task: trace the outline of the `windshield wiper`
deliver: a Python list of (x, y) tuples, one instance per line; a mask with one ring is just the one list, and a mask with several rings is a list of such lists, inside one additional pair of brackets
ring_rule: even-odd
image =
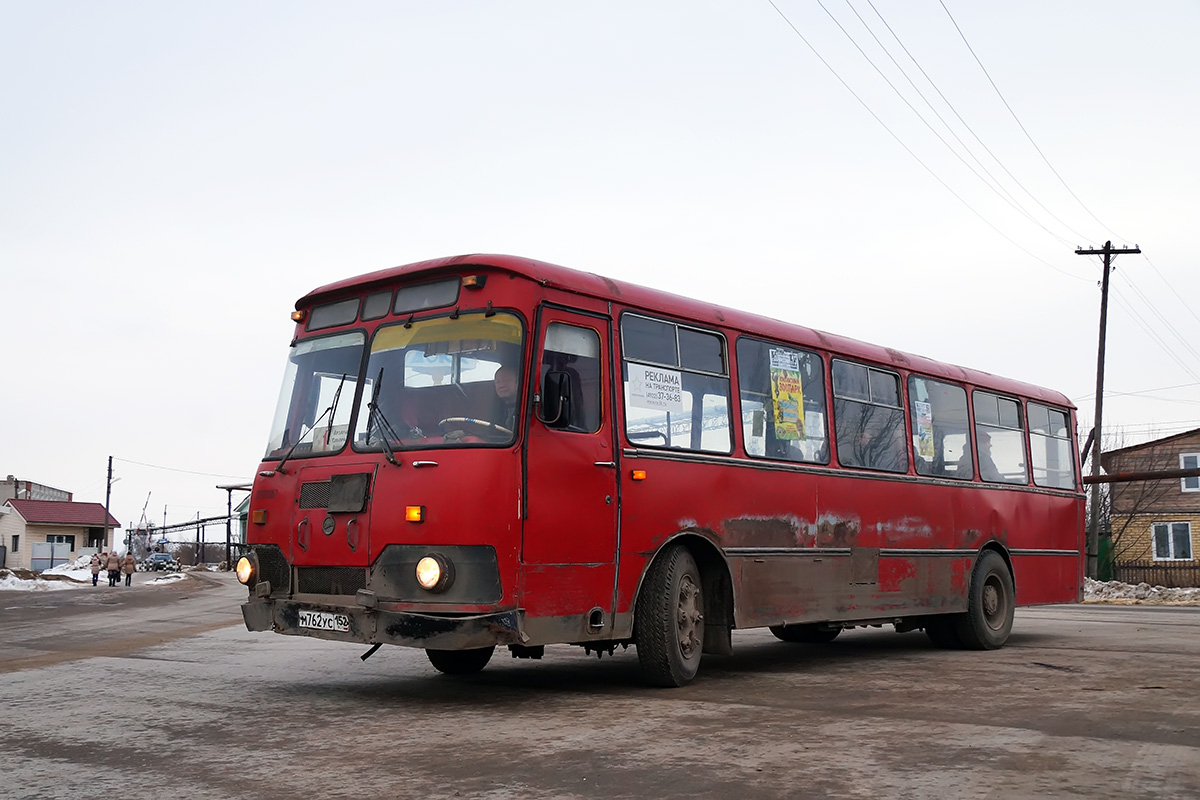
[(393, 449), (389, 441), (389, 437), (395, 438), (398, 442), (400, 438), (396, 433), (377, 404), (382, 384), (383, 369), (381, 366), (373, 387), (371, 400), (368, 404), (370, 415), (368, 426), (368, 433), (374, 427), (378, 428), (381, 435), (381, 441), (386, 452), (387, 461), (396, 466), (401, 466), (395, 457)]
[[(330, 406), (320, 415), (308, 429), (309, 432), (313, 431), (328, 414), (331, 420), (329, 428), (332, 428), (333, 418), (347, 374), (344, 372), (339, 383)], [(284, 465), (294, 452), (304, 437), (304, 433), (301, 433), (277, 466), (275, 471), (281, 474), (285, 474)]]

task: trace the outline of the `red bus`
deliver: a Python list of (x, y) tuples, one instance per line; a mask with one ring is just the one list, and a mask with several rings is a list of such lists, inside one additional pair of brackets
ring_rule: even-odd
[(1078, 602), (1082, 585), (1083, 507), (1073, 405), (1057, 392), (782, 322), (524, 258), (475, 254), (411, 264), (323, 286), (296, 302), (294, 337), (269, 443), (251, 494), (247, 555), (237, 569), (250, 594), (242, 609), (248, 629), (374, 645), (422, 647), (437, 670), (455, 675), (481, 670), (499, 645), (518, 657), (541, 658), (547, 644), (570, 643), (600, 654), (633, 643), (648, 683), (679, 687), (695, 677), (703, 653), (730, 654), (733, 629), (764, 627), (786, 642), (829, 642), (847, 627), (889, 624), (902, 632), (923, 629), (936, 646), (993, 649), (1006, 643), (1017, 605)]

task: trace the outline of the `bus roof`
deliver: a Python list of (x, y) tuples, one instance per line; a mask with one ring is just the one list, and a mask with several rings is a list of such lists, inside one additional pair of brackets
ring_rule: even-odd
[(479, 266), (503, 270), (532, 280), (546, 287), (596, 298), (615, 300), (625, 305), (687, 321), (735, 329), (745, 333), (830, 351), (836, 354), (921, 373), (1072, 408), (1073, 404), (1065, 395), (1053, 390), (830, 333), (633, 284), (532, 259), (508, 255), (468, 254), (418, 262), (369, 273), (322, 286), (308, 293), (295, 304), (298, 310), (325, 300), (377, 286), (390, 285), (407, 277), (444, 272), (460, 272), (464, 267)]

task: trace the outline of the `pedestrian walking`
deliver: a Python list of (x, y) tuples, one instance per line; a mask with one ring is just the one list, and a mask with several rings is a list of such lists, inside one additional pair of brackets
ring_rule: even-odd
[(93, 554), (90, 563), (90, 569), (92, 576), (93, 585), (94, 587), (98, 585), (98, 579), (101, 566), (101, 558), (107, 559), (107, 553), (101, 554)]
[(119, 579), (121, 566), (121, 559), (114, 550), (108, 554), (106, 561), (104, 566), (108, 573), (109, 587), (116, 587)]
[(127, 552), (122, 562), (122, 570), (125, 576), (124, 586), (130, 587), (132, 575), (136, 570), (136, 561), (131, 552)]

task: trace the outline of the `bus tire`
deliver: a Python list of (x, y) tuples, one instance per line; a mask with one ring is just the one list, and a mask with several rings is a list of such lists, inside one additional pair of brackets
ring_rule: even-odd
[(935, 646), (944, 649), (960, 649), (964, 646), (955, 629), (954, 615), (937, 615), (927, 619), (924, 626), (925, 634)]
[(464, 675), (477, 673), (485, 667), (492, 657), (495, 647), (491, 646), (483, 648), (463, 650), (444, 650), (426, 649), (426, 654), (434, 668), (443, 673), (450, 675)]
[(1015, 591), (1011, 573), (1004, 559), (997, 552), (988, 550), (981, 555), (973, 569), (968, 600), (968, 609), (965, 614), (957, 615), (954, 625), (955, 633), (966, 649), (989, 650), (1002, 647), (1011, 633), (1015, 610)]
[(698, 672), (704, 641), (703, 588), (698, 567), (688, 550), (680, 545), (672, 545), (655, 560), (646, 576), (636, 607), (635, 635), (638, 658), (645, 679), (651, 686), (680, 687), (691, 681)]
[(774, 625), (768, 628), (774, 636), (781, 641), (793, 643), (830, 643), (842, 632), (842, 628), (823, 628), (816, 624)]

